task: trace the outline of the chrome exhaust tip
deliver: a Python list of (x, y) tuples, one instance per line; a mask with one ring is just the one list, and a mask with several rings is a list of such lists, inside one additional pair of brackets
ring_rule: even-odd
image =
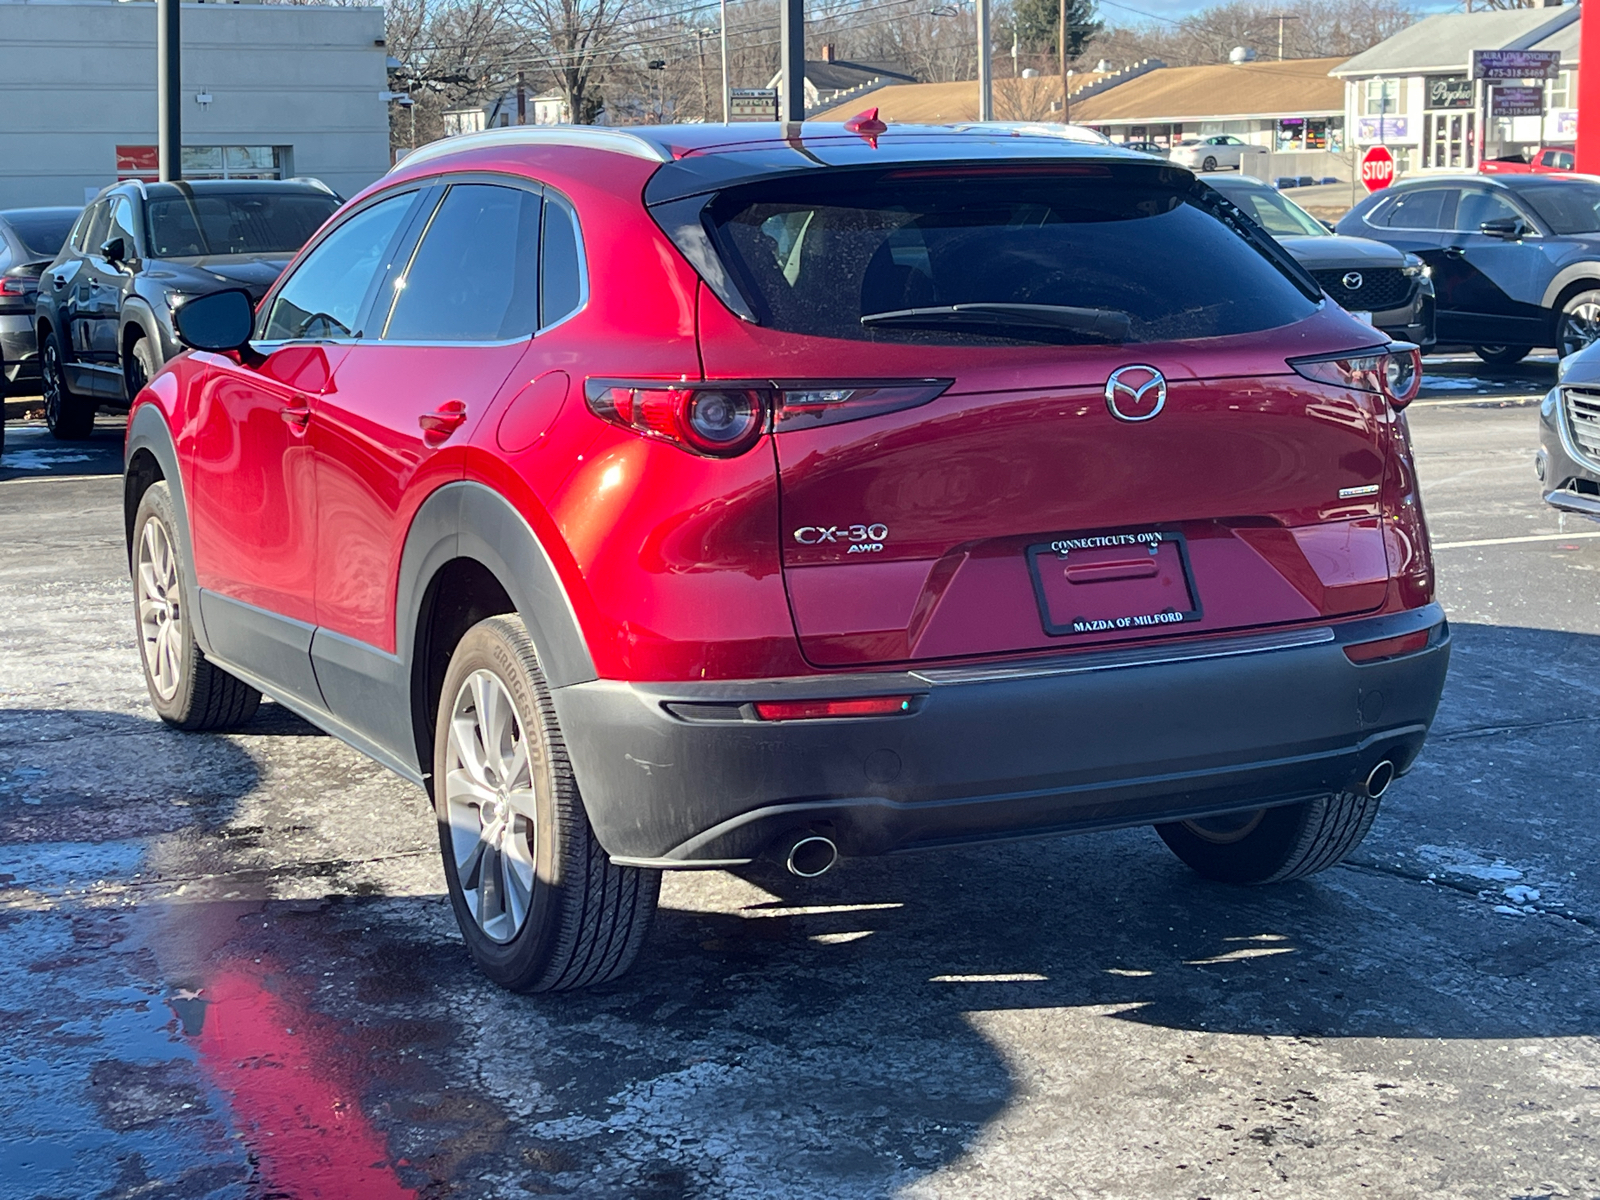
[(1391, 760), (1381, 760), (1371, 771), (1364, 782), (1364, 789), (1367, 796), (1374, 799), (1380, 798), (1388, 789), (1395, 777), (1395, 767)]
[(784, 861), (789, 873), (802, 878), (814, 878), (820, 876), (833, 867), (838, 858), (838, 851), (834, 842), (826, 837), (814, 834), (799, 835), (790, 845)]

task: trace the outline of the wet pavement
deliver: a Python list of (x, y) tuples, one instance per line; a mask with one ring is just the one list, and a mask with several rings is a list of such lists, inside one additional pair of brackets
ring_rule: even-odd
[(150, 713), (137, 665), (120, 527), (115, 420), (67, 461), (42, 430), (11, 426), (0, 480), (0, 937), (0, 1197), (585, 1197), (1465, 1197), (1600, 1196), (1600, 989), (1597, 773), (1600, 769), (1600, 526), (1545, 509), (1532, 473), (1537, 397), (1554, 379), (1549, 362), (1489, 376), (1476, 360), (1433, 362), (1412, 422), (1456, 645), (1447, 694), (1424, 758), (1388, 795), (1372, 834), (1351, 863), (1292, 886), (1242, 891), (1197, 881), (1145, 830), (848, 863), (809, 884), (770, 869), (669, 876), (650, 943), (629, 978), (587, 994), (518, 998), (477, 977), (452, 925), (424, 795), (272, 704), (240, 735), (172, 733)]

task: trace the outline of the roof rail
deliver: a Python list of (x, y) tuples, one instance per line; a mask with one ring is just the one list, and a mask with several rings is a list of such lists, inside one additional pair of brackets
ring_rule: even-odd
[(568, 125), (546, 126), (521, 125), (451, 136), (432, 142), (404, 155), (391, 170), (463, 151), (493, 148), (560, 146), (611, 151), (659, 163), (670, 162), (672, 157), (661, 148), (635, 133), (609, 127)]

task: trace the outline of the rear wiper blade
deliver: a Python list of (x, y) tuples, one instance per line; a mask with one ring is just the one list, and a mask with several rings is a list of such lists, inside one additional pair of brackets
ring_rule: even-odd
[(979, 302), (930, 307), (914, 308), (866, 314), (859, 319), (863, 326), (914, 327), (929, 328), (961, 324), (976, 329), (1049, 330), (1067, 332), (1111, 342), (1123, 342), (1129, 337), (1131, 323), (1128, 313), (1117, 310), (1056, 305), (992, 302)]

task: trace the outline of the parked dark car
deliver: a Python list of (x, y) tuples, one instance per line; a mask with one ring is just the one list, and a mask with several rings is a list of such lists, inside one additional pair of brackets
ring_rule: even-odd
[(69, 206), (0, 210), (0, 361), (3, 365), (3, 381), (0, 390), (36, 380), (39, 376), (33, 320), (39, 278), (45, 266), (58, 254), (82, 208)]
[(1311, 273), (1331, 299), (1392, 337), (1429, 349), (1435, 344), (1435, 293), (1422, 258), (1369, 238), (1334, 235), (1328, 227), (1271, 186), (1249, 177), (1231, 173), (1202, 175), (1203, 179), (1258, 223)]
[(1337, 225), (1337, 232), (1376, 239), (1420, 256), (1429, 265), (1436, 294), (1439, 342), (1469, 345), (1487, 362), (1506, 364), (1521, 360), (1534, 347), (1555, 347), (1564, 358), (1600, 337), (1600, 180), (1534, 175), (1476, 176), (1427, 176), (1404, 181), (1360, 201)]
[(35, 316), (47, 423), (56, 438), (75, 439), (89, 436), (97, 406), (126, 407), (144, 384), (180, 348), (172, 328), (172, 310), (193, 297), (228, 288), (244, 288), (254, 300), (263, 296), (296, 252), (337, 208), (340, 198), (319, 183), (292, 181), (206, 181), (154, 184), (133, 181), (107, 188), (87, 207), (41, 281)]
[(1119, 148), (1146, 154), (1165, 159), (1167, 155), (1167, 150), (1156, 143), (1149, 141), (1131, 141), (1118, 144)]

